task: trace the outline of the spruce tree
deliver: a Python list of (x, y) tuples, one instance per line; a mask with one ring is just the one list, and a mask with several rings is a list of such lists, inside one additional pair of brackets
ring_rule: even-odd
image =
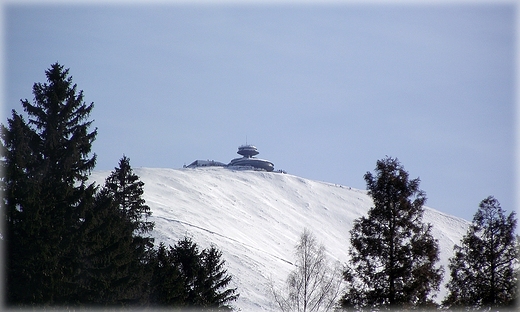
[(113, 248), (112, 252), (119, 256), (111, 257), (114, 261), (113, 265), (116, 272), (114, 283), (121, 281), (117, 301), (126, 304), (136, 305), (147, 301), (149, 283), (152, 276), (148, 263), (151, 259), (153, 252), (153, 239), (150, 234), (154, 227), (154, 223), (147, 220), (151, 214), (150, 207), (146, 205), (143, 197), (144, 191), (144, 184), (133, 171), (128, 157), (124, 156), (119, 160), (119, 166), (115, 168), (107, 178), (101, 193), (112, 200), (109, 208), (115, 210), (111, 215), (119, 227), (113, 226), (112, 231), (119, 231), (121, 236), (114, 236), (114, 243), (118, 243), (117, 248)]
[(373, 199), (374, 205), (368, 212), (368, 216), (357, 219), (350, 233), (350, 261), (343, 275), (348, 284), (340, 305), (346, 308), (370, 309), (426, 307), (433, 305), (432, 292), (438, 290), (442, 275), (442, 269), (434, 267), (439, 258), (438, 242), (431, 236), (431, 225), (422, 223), (423, 207), (426, 200), (425, 193), (419, 189), (419, 179), (409, 180), (409, 176), (397, 159), (388, 157), (377, 162), (376, 175), (367, 172), (364, 177), (367, 184), (368, 193)]
[(238, 299), (237, 288), (227, 288), (233, 277), (227, 274), (227, 270), (224, 268), (225, 262), (222, 258), (222, 252), (212, 245), (209, 249), (204, 249), (200, 255), (201, 271), (198, 288), (201, 300), (200, 305), (206, 307), (217, 309), (231, 310), (229, 303)]
[(222, 254), (216, 247), (212, 246), (201, 251), (196, 243), (190, 237), (185, 237), (168, 249), (161, 243), (155, 255), (150, 301), (151, 304), (161, 306), (195, 308), (201, 310), (232, 310), (230, 303), (238, 298), (239, 294), (236, 293), (236, 288), (227, 288), (232, 279), (224, 267), (225, 261), (221, 258)]
[(149, 302), (151, 306), (170, 307), (181, 306), (185, 303), (184, 292), (184, 284), (180, 276), (180, 271), (173, 254), (173, 247), (166, 248), (164, 243), (160, 243), (158, 250), (154, 252), (153, 260), (150, 263), (153, 273), (151, 281)]
[(183, 286), (183, 294), (182, 296), (183, 300), (182, 305), (191, 307), (195, 306), (199, 307), (201, 302), (200, 295), (197, 288), (200, 276), (199, 275), (201, 270), (200, 251), (198, 245), (186, 236), (180, 240), (173, 246), (172, 253), (173, 260), (175, 264), (179, 269), (181, 282)]
[(146, 205), (143, 197), (144, 191), (144, 182), (139, 180), (139, 176), (134, 173), (130, 163), (130, 159), (124, 155), (119, 162), (119, 166), (112, 172), (105, 182), (105, 188), (119, 206), (119, 208), (123, 214), (133, 226), (136, 234), (145, 234), (153, 231), (154, 223), (146, 220), (151, 216), (150, 207)]
[(25, 239), (27, 228), (31, 225), (28, 221), (30, 217), (34, 218), (34, 212), (31, 217), (28, 212), (37, 199), (37, 184), (30, 173), (34, 170), (27, 169), (34, 167), (36, 163), (32, 150), (37, 142), (37, 136), (27, 124), (22, 116), (13, 111), (12, 116), (8, 121), (7, 127), (1, 124), (2, 153), (3, 151), (2, 168), (3, 176), (1, 182), (3, 201), (1, 206), (6, 226), (2, 234), (8, 257), (5, 258), (7, 283), (5, 289), (7, 293), (6, 299), (8, 304), (14, 303), (29, 302), (29, 297), (40, 297), (37, 293), (39, 286), (35, 283), (30, 282), (40, 277), (33, 275), (32, 271), (36, 270), (34, 261), (19, 261), (23, 259), (29, 260), (32, 255), (25, 254), (31, 248), (32, 239)]
[(517, 298), (518, 268), (518, 255), (519, 241), (515, 234), (517, 220), (513, 211), (507, 217), (499, 202), (492, 196), (482, 200), (465, 237), (461, 241), (461, 246), (454, 245), (454, 256), (449, 260), (450, 280), (447, 285), (448, 293), (442, 304), (447, 307), (452, 307), (488, 310), (490, 309), (497, 310), (501, 308), (512, 309)]
[(134, 286), (132, 279), (134, 272), (130, 269), (134, 257), (132, 243), (133, 238), (132, 229), (119, 210), (117, 204), (103, 188), (96, 196), (94, 204), (85, 214), (80, 236), (81, 240), (77, 242), (80, 272), (77, 277), (79, 288), (78, 304), (94, 307), (112, 306), (116, 307), (130, 304), (136, 302), (135, 295), (132, 291)]
[(7, 255), (7, 304), (67, 304), (75, 301), (75, 276), (78, 267), (75, 246), (77, 230), (81, 225), (83, 213), (91, 202), (95, 191), (93, 184), (87, 185), (88, 174), (94, 168), (96, 155), (90, 156), (92, 143), (98, 131), (89, 131), (92, 122), (88, 118), (93, 107), (93, 103), (87, 105), (83, 100), (83, 91), (78, 91), (69, 74), (69, 70), (55, 62), (46, 72), (47, 83), (36, 83), (33, 87), (34, 103), (22, 99), (21, 104), (28, 117), (28, 123), (14, 110), (6, 126), (1, 126), (2, 153), (2, 167), (4, 174), (2, 178), (3, 210), (6, 222), (6, 232), (5, 239)]

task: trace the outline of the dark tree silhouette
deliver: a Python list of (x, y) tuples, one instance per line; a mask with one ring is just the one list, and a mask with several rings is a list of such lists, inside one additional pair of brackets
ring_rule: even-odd
[(184, 285), (180, 277), (180, 271), (178, 265), (174, 262), (173, 249), (171, 246), (168, 250), (162, 242), (154, 255), (151, 265), (153, 271), (149, 301), (152, 306), (166, 307), (167, 306), (174, 307), (183, 305), (185, 301), (184, 292)]
[(151, 232), (154, 226), (153, 222), (147, 221), (147, 217), (151, 216), (150, 207), (146, 205), (143, 198), (144, 190), (144, 184), (134, 172), (130, 164), (130, 159), (124, 155), (119, 161), (119, 165), (106, 179), (104, 187), (108, 193), (114, 200), (123, 214), (133, 226), (136, 234), (145, 234)]
[(375, 177), (370, 171), (364, 176), (369, 194), (373, 198), (374, 206), (369, 211), (367, 216), (355, 220), (353, 228), (350, 232), (350, 261), (344, 273), (344, 277), (348, 284), (346, 292), (341, 300), (342, 306), (346, 308), (367, 309), (423, 307), (434, 305), (431, 292), (438, 290), (442, 275), (442, 269), (434, 267), (439, 258), (438, 242), (431, 236), (431, 225), (422, 223), (423, 207), (426, 200), (425, 193), (419, 189), (419, 179), (409, 180), (407, 173), (397, 159), (388, 157), (377, 162)]
[(46, 71), (47, 83), (37, 83), (33, 85), (34, 104), (25, 99), (20, 102), (28, 117), (28, 123), (14, 109), (6, 127), (1, 126), (2, 152), (2, 169), (4, 174), (2, 178), (3, 208), (6, 224), (5, 240), (7, 255), (6, 285), (7, 295), (6, 300), (8, 304), (65, 304), (76, 300), (75, 276), (77, 272), (76, 253), (77, 230), (81, 225), (85, 209), (91, 204), (95, 190), (94, 185), (86, 185), (88, 175), (95, 165), (96, 155), (90, 156), (91, 146), (97, 134), (96, 130), (89, 132), (92, 121), (87, 120), (94, 104), (84, 104), (82, 91), (78, 92), (69, 75), (69, 70), (56, 63)]
[(481, 202), (466, 235), (462, 239), (461, 246), (454, 245), (454, 256), (449, 260), (450, 280), (447, 285), (448, 293), (443, 302), (444, 306), (449, 307), (479, 309), (491, 309), (496, 310), (500, 308), (511, 309), (517, 299), (518, 267), (518, 255), (519, 241), (515, 234), (517, 220), (513, 211), (507, 217), (499, 202), (492, 195)]
[(222, 258), (222, 252), (213, 246), (203, 250), (200, 255), (201, 269), (200, 279), (198, 287), (200, 294), (200, 306), (207, 307), (214, 309), (227, 310), (231, 310), (230, 302), (237, 300), (239, 296), (236, 292), (237, 288), (228, 288), (232, 278), (227, 272), (225, 268), (225, 262)]
[(231, 310), (230, 303), (236, 300), (239, 296), (236, 292), (236, 288), (227, 288), (232, 279), (224, 267), (225, 261), (221, 259), (222, 253), (213, 246), (207, 249), (200, 251), (198, 246), (188, 237), (184, 237), (168, 250), (161, 243), (156, 254), (152, 288), (151, 304), (162, 306), (195, 308), (202, 310)]
[(98, 258), (101, 254), (105, 261), (109, 259), (110, 271), (100, 277), (106, 281), (107, 290), (103, 292), (111, 295), (102, 301), (109, 304), (137, 305), (146, 303), (148, 299), (150, 280), (152, 276), (149, 264), (153, 255), (153, 239), (150, 234), (154, 227), (154, 223), (146, 220), (151, 214), (150, 207), (146, 205), (143, 198), (144, 190), (144, 184), (133, 171), (128, 157), (124, 156), (120, 159), (119, 164), (106, 179), (103, 187), (97, 197), (98, 210), (103, 211), (108, 210), (105, 217), (94, 216), (92, 220), (96, 220), (100, 223), (94, 226), (94, 231), (98, 227), (105, 228), (108, 234), (104, 237), (96, 237), (97, 240), (106, 240), (106, 248), (94, 253)]
[(135, 283), (135, 279), (143, 277), (132, 270), (132, 263), (136, 260), (132, 244), (133, 237), (132, 230), (127, 221), (120, 212), (112, 197), (102, 190), (96, 196), (94, 204), (85, 214), (84, 220), (77, 243), (80, 273), (77, 278), (77, 282), (80, 288), (78, 294), (78, 304), (97, 307), (110, 306), (114, 307), (136, 303), (138, 296), (135, 288), (141, 283)]

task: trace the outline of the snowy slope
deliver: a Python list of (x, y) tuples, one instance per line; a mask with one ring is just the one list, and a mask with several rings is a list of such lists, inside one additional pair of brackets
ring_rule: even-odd
[[(363, 191), (344, 186), (309, 180), (287, 174), (252, 171), (238, 171), (215, 167), (191, 169), (165, 169), (139, 168), (134, 170), (145, 184), (144, 198), (152, 210), (152, 219), (155, 223), (154, 236), (157, 244), (163, 241), (167, 246), (172, 245), (185, 235), (189, 235), (203, 249), (213, 244), (222, 251), (228, 271), (233, 277), (233, 287), (237, 287), (241, 297), (233, 305), (243, 311), (275, 311), (270, 300), (267, 286), (269, 279), (281, 285), (293, 268), (293, 251), (303, 228), (309, 228), (326, 248), (330, 257), (343, 263), (348, 261), (349, 232), (355, 219), (365, 215), (372, 204), (371, 198)], [(448, 258), (452, 255), (453, 244), (458, 244), (467, 229), (469, 222), (426, 207), (423, 221), (433, 224), (433, 234), (439, 241), (441, 252), (441, 264), (447, 269)], [(93, 172), (92, 180), (102, 184), (109, 172)], [(437, 299), (441, 300), (446, 292), (443, 286)]]

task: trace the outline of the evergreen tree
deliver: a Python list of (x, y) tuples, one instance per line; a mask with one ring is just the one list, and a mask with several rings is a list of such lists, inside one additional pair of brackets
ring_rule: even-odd
[(346, 292), (340, 302), (344, 308), (371, 309), (417, 307), (425, 307), (433, 304), (431, 292), (438, 289), (442, 276), (442, 269), (434, 267), (439, 258), (438, 242), (431, 236), (431, 224), (422, 224), (423, 206), (426, 200), (424, 192), (419, 189), (419, 179), (409, 180), (407, 173), (397, 159), (388, 157), (377, 162), (376, 177), (369, 172), (364, 175), (369, 195), (373, 198), (374, 206), (368, 212), (368, 216), (357, 219), (350, 233), (350, 262), (343, 275), (348, 284)]
[(442, 303), (448, 307), (464, 307), (474, 309), (496, 310), (501, 307), (508, 309), (512, 309), (517, 298), (518, 268), (518, 261), (517, 254), (519, 246), (518, 237), (514, 237), (517, 220), (513, 211), (507, 217), (499, 202), (491, 196), (481, 202), (466, 235), (462, 238), (461, 246), (454, 245), (454, 255), (450, 260), (449, 268), (451, 278), (447, 285), (448, 294)]
[(93, 107), (92, 103), (88, 105), (84, 103), (82, 90), (78, 92), (69, 75), (69, 70), (56, 63), (46, 71), (47, 83), (36, 83), (33, 87), (34, 101), (33, 105), (27, 100), (21, 100), (22, 107), (28, 116), (28, 123), (14, 110), (6, 126), (1, 126), (2, 154), (2, 167), (4, 174), (2, 178), (3, 210), (6, 222), (5, 240), (7, 255), (7, 304), (64, 304), (75, 301), (74, 286), (74, 277), (78, 268), (75, 245), (77, 230), (81, 225), (83, 212), (92, 201), (95, 190), (93, 184), (86, 185), (88, 175), (95, 165), (96, 155), (89, 156), (97, 131), (88, 132), (92, 122), (87, 120)]
[(201, 276), (199, 280), (198, 290), (200, 293), (200, 305), (206, 307), (217, 309), (231, 310), (230, 302), (237, 300), (239, 296), (236, 292), (237, 288), (227, 288), (233, 277), (227, 274), (227, 270), (224, 268), (225, 262), (222, 258), (222, 252), (212, 245), (209, 249), (204, 249), (200, 255), (201, 269)]
[(80, 236), (81, 240), (77, 242), (78, 248), (78, 256), (81, 270), (77, 277), (79, 288), (78, 304), (93, 306), (121, 306), (135, 301), (135, 294), (131, 291), (134, 287), (133, 280), (134, 273), (131, 269), (132, 260), (134, 262), (132, 243), (133, 238), (132, 229), (119, 210), (117, 205), (106, 190), (101, 190), (96, 196), (95, 202), (85, 214), (84, 221), (80, 230)]
[(224, 267), (225, 261), (221, 259), (222, 253), (213, 246), (208, 249), (200, 251), (198, 246), (188, 237), (184, 237), (168, 250), (161, 243), (155, 255), (150, 301), (151, 304), (162, 306), (196, 308), (202, 310), (231, 310), (230, 302), (237, 300), (236, 288), (226, 288), (232, 280)]
[(12, 119), (8, 119), (8, 126), (1, 125), (2, 153), (3, 151), (2, 168), (3, 176), (1, 182), (3, 201), (1, 206), (6, 226), (2, 233), (8, 257), (5, 258), (7, 282), (6, 287), (7, 294), (6, 298), (8, 303), (18, 303), (28, 301), (30, 296), (38, 297), (36, 284), (30, 282), (37, 278), (42, 278), (29, 273), (36, 268), (30, 267), (37, 264), (33, 261), (20, 262), (25, 256), (27, 261), (31, 255), (27, 255), (26, 251), (32, 247), (28, 246), (33, 241), (24, 239), (26, 229), (30, 224), (24, 220), (29, 220), (27, 208), (36, 205), (32, 202), (38, 199), (35, 197), (37, 185), (29, 172), (33, 172), (30, 168), (34, 166), (36, 162), (33, 156), (32, 151), (37, 143), (37, 136), (20, 115), (13, 111)]
[(202, 301), (197, 288), (198, 286), (198, 280), (201, 269), (200, 252), (198, 246), (188, 237), (184, 237), (183, 239), (178, 241), (173, 247), (172, 252), (173, 261), (178, 268), (180, 273), (180, 277), (183, 287), (183, 305), (190, 306), (200, 306)]
[(133, 170), (130, 165), (130, 159), (124, 155), (119, 162), (119, 167), (116, 168), (105, 181), (105, 188), (119, 206), (119, 208), (123, 214), (134, 227), (135, 234), (145, 234), (151, 232), (154, 226), (154, 223), (146, 220), (151, 216), (150, 207), (145, 204), (145, 200), (143, 199), (144, 189), (144, 182), (140, 181), (138, 176), (133, 172)]
[(165, 245), (161, 243), (158, 249), (154, 254), (153, 261), (150, 263), (153, 270), (149, 300), (150, 305), (165, 306), (181, 306), (185, 303), (184, 292), (184, 284), (180, 277), (180, 271), (174, 258), (173, 252), (173, 248), (166, 249)]
[[(107, 208), (113, 210), (105, 220), (99, 219), (97, 220), (105, 223), (112, 222), (110, 231), (115, 235), (111, 237), (105, 237), (110, 245), (117, 246), (108, 250), (108, 256), (112, 261), (112, 283), (118, 283), (117, 287), (110, 285), (111, 290), (117, 289), (117, 292), (112, 292), (114, 297), (107, 301), (108, 303), (135, 304), (143, 303), (147, 301), (149, 285), (152, 273), (148, 264), (151, 259), (153, 251), (153, 238), (149, 236), (154, 227), (154, 223), (146, 220), (151, 214), (150, 207), (146, 205), (142, 196), (144, 192), (143, 188), (144, 184), (133, 171), (128, 157), (124, 156), (119, 160), (119, 165), (106, 179), (100, 197), (111, 199), (101, 201), (101, 205), (106, 202)], [(113, 217), (113, 222), (107, 218)]]

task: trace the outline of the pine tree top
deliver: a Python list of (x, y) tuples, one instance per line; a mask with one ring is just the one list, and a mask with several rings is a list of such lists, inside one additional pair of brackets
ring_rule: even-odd
[(89, 158), (93, 141), (97, 134), (97, 129), (89, 132), (89, 128), (93, 121), (88, 119), (94, 106), (93, 102), (87, 105), (84, 101), (83, 91), (77, 91), (77, 85), (72, 83), (72, 78), (69, 74), (69, 69), (65, 69), (62, 65), (55, 63), (46, 71), (47, 83), (35, 83), (33, 87), (34, 103), (30, 103), (27, 99), (21, 101), (22, 106), (29, 118), (29, 124), (35, 127), (34, 132), (39, 138), (39, 149), (34, 151), (40, 159), (42, 169), (59, 175), (59, 171), (65, 176), (68, 183), (74, 183), (76, 179), (83, 182), (87, 180), (87, 174), (95, 167), (96, 154)]

